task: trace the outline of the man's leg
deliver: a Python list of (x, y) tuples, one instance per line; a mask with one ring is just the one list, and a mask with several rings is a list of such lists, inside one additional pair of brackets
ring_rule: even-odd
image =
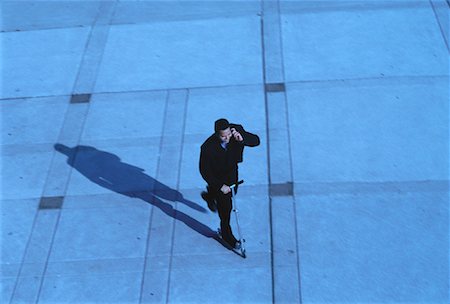
[(230, 246), (234, 247), (237, 241), (235, 237), (233, 236), (232, 231), (230, 224), (230, 220), (231, 212), (232, 208), (231, 193), (225, 195), (220, 192), (217, 196), (217, 202), (218, 212), (220, 219), (220, 225), (222, 237)]
[(208, 207), (212, 212), (216, 212), (217, 210), (217, 205), (216, 198), (214, 194), (211, 190), (209, 186), (207, 186), (207, 191), (205, 191), (201, 192), (201, 196), (207, 203)]

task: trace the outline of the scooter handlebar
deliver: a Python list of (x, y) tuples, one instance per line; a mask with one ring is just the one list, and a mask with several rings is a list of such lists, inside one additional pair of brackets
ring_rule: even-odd
[(244, 180), (241, 180), (237, 182), (237, 183), (230, 186), (231, 189), (235, 188), (236, 186), (241, 184), (244, 183)]

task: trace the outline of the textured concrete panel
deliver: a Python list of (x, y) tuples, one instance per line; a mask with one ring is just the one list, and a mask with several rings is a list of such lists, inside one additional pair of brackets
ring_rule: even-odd
[(9, 98), (43, 96), (64, 95), (70, 95), (77, 75), (78, 69), (85, 45), (89, 32), (89, 28), (70, 28), (66, 29), (59, 29), (25, 32), (17, 33), (13, 32), (1, 33), (2, 45), (2, 70), (8, 76), (3, 83), (0, 98)]
[(110, 29), (108, 43), (106, 47), (95, 90), (97, 92), (103, 92), (156, 89), (221, 86), (258, 83), (262, 82), (260, 33), (259, 26), (259, 20), (257, 16), (245, 18), (203, 20), (150, 23), (152, 24), (116, 26)]
[(327, 181), (373, 181), (442, 180), (448, 179), (449, 142), (448, 135), (449, 115), (448, 96), (448, 78), (433, 78), (431, 79), (394, 79), (387, 81), (334, 82), (319, 84), (294, 85), (287, 89), (290, 112), (291, 140), (293, 151), (294, 178), (296, 182)]
[(286, 81), (294, 81), (380, 77), (411, 75), (417, 76), (428, 75), (448, 75), (448, 52), (429, 1), (349, 1), (322, 1), (318, 3), (305, 1), (287, 1), (282, 4), (283, 45)]

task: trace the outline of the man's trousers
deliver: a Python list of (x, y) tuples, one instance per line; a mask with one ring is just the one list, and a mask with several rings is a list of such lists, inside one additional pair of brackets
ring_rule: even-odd
[(233, 235), (232, 230), (230, 224), (230, 220), (232, 208), (232, 200), (231, 193), (225, 194), (219, 192), (216, 197), (217, 204), (217, 208), (220, 220), (220, 227), (223, 240), (233, 247), (237, 241)]

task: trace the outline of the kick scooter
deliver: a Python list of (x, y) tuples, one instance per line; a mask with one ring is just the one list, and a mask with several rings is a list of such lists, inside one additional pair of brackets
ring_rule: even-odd
[[(235, 215), (236, 222), (238, 234), (238, 240), (240, 243), (240, 248), (238, 249), (231, 249), (239, 255), (244, 258), (246, 258), (245, 241), (245, 240), (242, 236), (240, 227), (239, 223), (238, 212), (235, 195), (235, 193), (237, 185), (241, 184), (245, 181), (242, 180), (238, 182), (237, 183), (230, 186), (231, 190), (232, 206), (232, 210)], [(218, 233), (219, 237), (222, 238), (220, 229), (219, 228)]]

